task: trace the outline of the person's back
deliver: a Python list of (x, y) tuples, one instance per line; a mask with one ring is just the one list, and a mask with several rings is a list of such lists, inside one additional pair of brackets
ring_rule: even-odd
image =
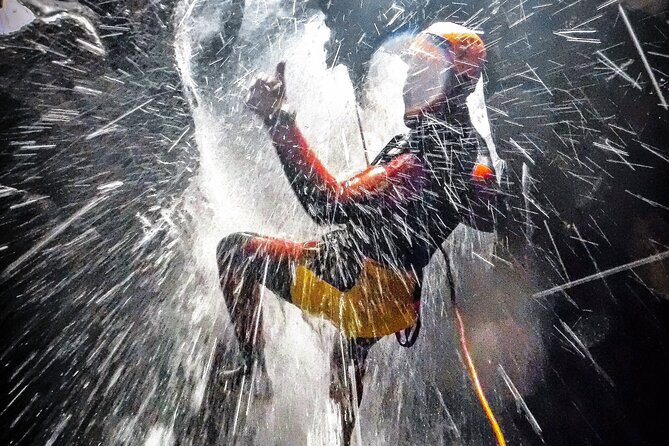
[[(437, 247), (443, 243), (457, 225), (473, 213), (472, 204), (477, 192), (472, 185), (471, 174), (477, 152), (478, 142), (468, 122), (452, 116), (442, 121), (431, 120), (411, 129), (407, 134), (393, 139), (375, 161), (376, 165), (387, 165), (394, 162), (400, 156), (410, 156), (416, 167), (409, 190), (398, 192), (389, 202), (371, 206), (362, 206), (354, 212), (346, 227), (347, 233), (359, 248), (360, 253), (391, 267), (420, 269), (426, 266)], [(479, 214), (475, 215), (481, 223), (491, 216)]]

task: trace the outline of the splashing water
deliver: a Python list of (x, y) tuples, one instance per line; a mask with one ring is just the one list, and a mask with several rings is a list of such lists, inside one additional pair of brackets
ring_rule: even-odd
[[(446, 243), (458, 294), (458, 318), (454, 320), (444, 258), (437, 254), (424, 273), (421, 338), (412, 349), (400, 349), (391, 336), (372, 348), (353, 444), (488, 444), (495, 440), (465, 371), (471, 362), (509, 444), (613, 443), (651, 436), (657, 416), (650, 401), (662, 401), (662, 389), (652, 378), (664, 376), (662, 336), (666, 312), (666, 204), (658, 174), (666, 169), (666, 41), (652, 36), (666, 24), (666, 1), (504, 3), (471, 1), (437, 8), (412, 1), (366, 5), (275, 0), (193, 0), (105, 4), (30, 0), (19, 4), (6, 0), (0, 13), (0, 67), (9, 80), (0, 91), (7, 112), (0, 115), (3, 168), (0, 183), (3, 237), (0, 242), (2, 313), (9, 321), (1, 362), (8, 386), (2, 412), (8, 444), (230, 444), (233, 430), (237, 444), (339, 445), (340, 417), (329, 397), (330, 355), (337, 334), (330, 324), (306, 315), (266, 291), (263, 296), (268, 372), (275, 396), (264, 402), (242, 394), (232, 402), (212, 397), (211, 373), (219, 344), (232, 359), (238, 352), (219, 286), (215, 250), (222, 236), (246, 230), (293, 240), (312, 240), (324, 232), (305, 215), (293, 194), (261, 122), (242, 105), (247, 86), (263, 71), (271, 73), (279, 60), (287, 61), (287, 95), (301, 129), (327, 168), (344, 178), (366, 167), (364, 145), (372, 158), (393, 136), (404, 132), (401, 91), (407, 69), (398, 55), (414, 33), (435, 17), (480, 29), (489, 47), (488, 71), (467, 103), (475, 126), (489, 148), (509, 205), (498, 210), (504, 221), (496, 234), (484, 234), (460, 225)], [(457, 334), (465, 326), (469, 353), (462, 357)]]

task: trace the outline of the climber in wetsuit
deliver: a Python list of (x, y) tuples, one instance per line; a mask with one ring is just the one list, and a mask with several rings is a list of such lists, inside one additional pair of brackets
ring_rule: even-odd
[[(492, 229), (492, 203), (496, 182), (490, 158), (473, 131), (465, 101), (479, 79), (486, 52), (482, 41), (472, 30), (450, 23), (436, 23), (417, 36), (407, 52), (408, 75), (404, 90), (406, 134), (393, 138), (369, 167), (346, 181), (338, 181), (329, 173), (310, 148), (295, 123), (295, 116), (287, 111), (284, 103), (286, 87), (283, 63), (278, 64), (274, 79), (260, 78), (251, 86), (246, 103), (264, 122), (288, 180), (305, 211), (318, 224), (332, 226), (333, 230), (317, 240), (297, 242), (239, 232), (227, 236), (218, 244), (217, 255), (222, 291), (240, 347), (242, 362), (238, 369), (223, 372), (236, 376), (248, 374), (254, 366), (264, 368), (259, 286), (263, 286), (307, 313), (332, 321), (346, 340), (344, 349), (335, 346), (332, 359), (333, 375), (331, 395), (341, 407), (345, 444), (349, 442), (353, 424), (353, 405), (361, 400), (365, 359), (370, 347), (381, 337), (413, 328), (419, 320), (419, 307), (423, 270), (434, 253), (458, 224), (463, 222), (487, 231)], [(344, 363), (354, 364), (357, 402), (342, 383), (350, 381)]]

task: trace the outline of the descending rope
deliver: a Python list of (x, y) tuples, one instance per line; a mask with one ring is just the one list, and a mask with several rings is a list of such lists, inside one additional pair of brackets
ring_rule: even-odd
[(498, 446), (506, 446), (506, 442), (503, 433), (486, 397), (478, 377), (476, 368), (468, 348), (464, 323), (459, 310), (456, 299), (455, 286), (449, 259), (447, 254), (440, 244), (439, 248), (446, 262), (446, 269), (451, 297), (451, 301), (458, 329), (460, 341), (460, 345), (465, 361), (468, 373), (474, 386), (476, 394), (489, 422), (495, 436)]
[(499, 446), (505, 446), (506, 442), (504, 436), (493, 412), (488, 402), (481, 385), (478, 376), (475, 366), (469, 352), (466, 339), (464, 324), (457, 306), (454, 307), (456, 319), (459, 325), (460, 345), (465, 358), (467, 369), (471, 378), (478, 398), (491, 426)]
[(360, 136), (362, 144), (363, 152), (366, 164), (369, 168), (370, 162), (368, 150), (365, 139), (362, 124), (358, 105), (356, 100), (354, 104), (357, 121)]

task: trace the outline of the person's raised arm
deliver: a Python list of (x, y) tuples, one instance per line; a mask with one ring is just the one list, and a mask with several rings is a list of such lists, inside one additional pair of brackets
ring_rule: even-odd
[(366, 207), (373, 206), (402, 204), (423, 183), (423, 167), (415, 156), (410, 154), (402, 155), (385, 166), (373, 166), (345, 181), (339, 182), (328, 171), (308, 145), (295, 123), (294, 115), (283, 109), (283, 103), (285, 96), (285, 63), (278, 63), (274, 78), (259, 78), (251, 85), (246, 101), (247, 106), (262, 118), (269, 130), (270, 136), (286, 175), (298, 199), (307, 213), (319, 224), (337, 224), (346, 222), (354, 213), (365, 212)]

